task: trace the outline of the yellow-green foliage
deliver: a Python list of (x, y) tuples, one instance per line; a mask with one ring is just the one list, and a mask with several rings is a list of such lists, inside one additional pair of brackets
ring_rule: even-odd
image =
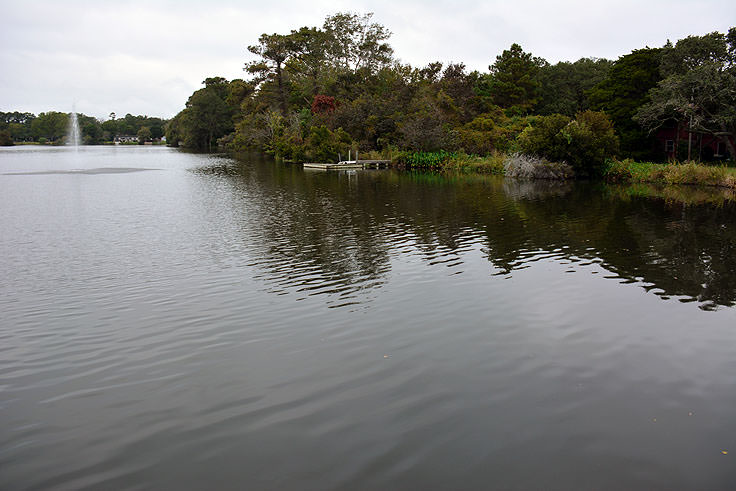
[(660, 164), (645, 162), (636, 162), (627, 158), (627, 160), (610, 162), (605, 174), (606, 181), (615, 182), (646, 182), (668, 184), (693, 184), (736, 188), (736, 177), (733, 170), (723, 166), (712, 166), (700, 164), (695, 162)]
[(470, 154), (479, 155), (488, 155), (496, 151), (505, 152), (512, 150), (512, 146), (517, 136), (533, 121), (534, 117), (517, 116), (509, 117), (499, 108), (495, 108), (491, 111), (484, 113), (453, 131), (456, 147)]
[(442, 171), (470, 173), (503, 175), (505, 155), (495, 152), (485, 156), (470, 155), (463, 153), (440, 151), (438, 152), (401, 152), (395, 160), (398, 164), (417, 169), (428, 169)]
[(615, 155), (618, 149), (618, 141), (611, 122), (607, 115), (601, 112), (585, 111), (577, 114), (575, 120), (560, 114), (539, 117), (533, 125), (527, 128), (519, 135), (518, 144), (523, 153), (545, 158), (551, 161), (565, 162), (572, 166), (577, 174), (583, 176), (600, 176), (604, 173), (606, 160)]
[(462, 154), (450, 159), (444, 168), (447, 170), (468, 173), (475, 173), (500, 175), (504, 175), (504, 165), (505, 155), (495, 152), (484, 157)]

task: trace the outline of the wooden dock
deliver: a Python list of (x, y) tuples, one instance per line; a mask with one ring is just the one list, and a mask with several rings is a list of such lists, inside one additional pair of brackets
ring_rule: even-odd
[(343, 161), (336, 163), (304, 163), (302, 167), (312, 169), (330, 170), (353, 169), (386, 168), (391, 164), (391, 160), (353, 160), (351, 161)]

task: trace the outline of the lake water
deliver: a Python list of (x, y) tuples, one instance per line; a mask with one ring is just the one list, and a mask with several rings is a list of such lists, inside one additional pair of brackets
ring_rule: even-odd
[(513, 489), (735, 489), (736, 477), (736, 205), (724, 199), (677, 201), (671, 194), (582, 183), (571, 185), (477, 177), (455, 178), (387, 171), (312, 172), (255, 159), (238, 161), (159, 147), (14, 148), (0, 150), (0, 489), (266, 489), (270, 490)]

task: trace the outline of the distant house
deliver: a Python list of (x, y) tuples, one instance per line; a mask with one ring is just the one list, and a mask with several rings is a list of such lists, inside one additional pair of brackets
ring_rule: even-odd
[[(657, 140), (661, 150), (664, 152), (668, 159), (683, 158), (687, 158), (687, 151), (689, 136), (688, 125), (685, 123), (678, 124), (673, 122), (671, 125), (660, 128), (656, 135)], [(707, 133), (700, 132), (693, 130), (692, 135), (691, 158), (697, 160), (707, 161), (718, 160), (726, 160), (732, 158), (729, 154), (727, 146), (720, 138)], [(734, 135), (727, 136), (733, 144), (735, 142)]]

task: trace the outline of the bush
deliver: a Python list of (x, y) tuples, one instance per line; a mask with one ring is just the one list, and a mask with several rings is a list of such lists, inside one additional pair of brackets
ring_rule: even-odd
[(563, 115), (556, 114), (537, 118), (536, 124), (527, 128), (519, 135), (518, 142), (520, 149), (525, 153), (539, 156), (554, 161), (561, 161), (570, 164), (578, 176), (601, 176), (606, 169), (606, 160), (614, 155), (618, 150), (618, 141), (611, 122), (605, 114), (600, 112), (586, 111), (578, 114), (575, 120)]
[(509, 177), (524, 178), (559, 180), (564, 180), (574, 178), (574, 173), (572, 168), (569, 164), (550, 162), (540, 158), (520, 154), (516, 153), (508, 156), (504, 161), (504, 165), (505, 175)]
[(507, 117), (501, 109), (497, 108), (489, 112), (481, 114), (469, 122), (453, 130), (455, 146), (470, 154), (477, 155), (488, 155), (494, 152), (507, 152), (516, 150), (511, 147), (518, 135), (536, 119), (535, 117), (517, 116), (511, 118)]
[(444, 150), (433, 152), (402, 152), (396, 159), (397, 163), (411, 168), (432, 169), (441, 168), (458, 155), (454, 152), (448, 152)]
[(5, 130), (0, 130), (0, 146), (11, 146), (14, 144), (11, 135), (9, 131), (4, 129)]
[(317, 127), (313, 126), (310, 129), (310, 134), (307, 140), (307, 152), (315, 162), (336, 162), (340, 153), (346, 153), (352, 142), (349, 135), (341, 128), (336, 129), (334, 132), (329, 130), (325, 125)]

